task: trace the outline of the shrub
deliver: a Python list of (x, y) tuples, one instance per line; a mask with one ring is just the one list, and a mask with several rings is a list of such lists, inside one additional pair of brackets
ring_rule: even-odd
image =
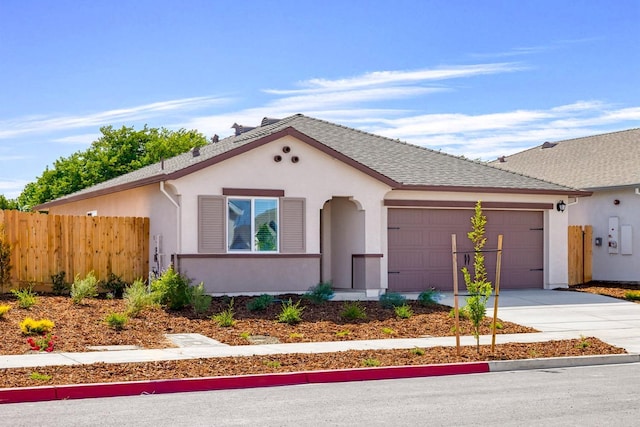
[(52, 284), (52, 290), (54, 295), (64, 295), (68, 293), (69, 289), (69, 285), (65, 282), (65, 278), (66, 274), (65, 271), (61, 271), (51, 276)]
[(431, 306), (436, 304), (440, 301), (441, 297), (437, 290), (432, 288), (433, 289), (426, 290), (420, 293), (417, 300), (423, 306)]
[(107, 279), (99, 282), (99, 287), (104, 290), (105, 290), (116, 298), (122, 298), (126, 287), (127, 283), (123, 281), (120, 277), (112, 272), (108, 275)]
[(341, 317), (345, 319), (350, 321), (363, 319), (367, 318), (365, 306), (364, 308), (358, 300), (354, 302), (345, 302), (341, 313)]
[[(470, 318), (470, 314), (468, 306), (464, 305), (466, 306), (459, 307), (458, 314), (460, 319), (469, 320)], [(452, 308), (449, 313), (449, 318), (454, 318), (455, 316), (455, 308)]]
[(105, 318), (105, 322), (108, 326), (117, 331), (123, 330), (128, 321), (128, 316), (124, 313), (119, 313), (113, 312), (108, 314)]
[(212, 301), (212, 297), (206, 294), (204, 290), (204, 283), (202, 282), (196, 286), (191, 287), (190, 301), (190, 305), (192, 306), (194, 313), (198, 315), (204, 313), (208, 311), (211, 305)]
[(80, 279), (80, 275), (76, 275), (76, 276), (72, 285), (70, 295), (72, 300), (74, 304), (82, 304), (83, 299), (96, 297), (98, 294), (98, 282), (92, 270), (86, 276), (84, 279)]
[(11, 263), (11, 254), (12, 248), (4, 232), (4, 224), (0, 224), (0, 292), (4, 293), (4, 286), (10, 283), (12, 266)]
[(383, 308), (388, 308), (388, 309), (400, 306), (406, 303), (406, 298), (402, 294), (393, 292), (387, 292), (379, 296), (379, 301)]
[(234, 299), (232, 298), (229, 303), (228, 308), (224, 310), (219, 313), (212, 316), (212, 321), (213, 319), (217, 323), (219, 327), (232, 327), (235, 323), (234, 317), (235, 313), (233, 309)]
[(190, 280), (179, 274), (170, 266), (160, 277), (151, 283), (152, 292), (157, 294), (159, 303), (167, 307), (172, 310), (180, 310), (189, 304), (191, 294), (190, 287)]
[(406, 303), (402, 305), (394, 307), (394, 311), (397, 317), (401, 318), (402, 319), (407, 319), (413, 316), (413, 312), (412, 308)]
[(44, 319), (36, 320), (27, 316), (20, 324), (20, 329), (24, 335), (36, 335), (49, 333), (53, 328), (55, 326), (54, 322), (48, 319)]
[(3, 319), (4, 315), (11, 309), (11, 306), (7, 305), (0, 305), (0, 319)]
[(255, 298), (254, 298), (247, 302), (246, 306), (249, 311), (263, 311), (267, 309), (274, 301), (274, 297), (268, 294), (263, 294)]
[(317, 304), (321, 304), (332, 299), (334, 295), (334, 291), (331, 282), (321, 282), (315, 286), (311, 287), (308, 292), (304, 294), (304, 298), (309, 300)]
[(372, 358), (367, 358), (363, 360), (362, 364), (366, 367), (377, 367), (381, 365), (381, 363), (378, 359)]
[(123, 295), (126, 305), (125, 313), (130, 317), (136, 317), (145, 309), (156, 304), (156, 299), (154, 295), (148, 292), (147, 287), (142, 280), (138, 279), (132, 284), (125, 288)]
[(32, 290), (34, 286), (30, 285), (29, 288), (25, 288), (17, 290), (11, 290), (11, 292), (17, 299), (19, 308), (28, 309), (37, 303), (37, 294)]
[(286, 323), (292, 325), (302, 322), (302, 313), (305, 307), (300, 307), (300, 300), (293, 304), (291, 299), (289, 299), (288, 302), (283, 302), (281, 311), (278, 317), (278, 322), (282, 323)]
[(634, 290), (636, 291), (629, 291), (625, 292), (625, 296), (624, 294), (625, 299), (632, 301), (640, 301), (640, 291)]

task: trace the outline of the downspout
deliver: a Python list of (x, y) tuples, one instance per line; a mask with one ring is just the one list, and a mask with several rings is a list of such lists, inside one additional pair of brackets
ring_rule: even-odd
[[(160, 181), (160, 189), (161, 193), (165, 195), (169, 200), (176, 208), (176, 256), (174, 262), (177, 264), (177, 254), (181, 253), (181, 207), (174, 199), (166, 190), (164, 181)], [(177, 265), (176, 267), (176, 271), (178, 271)]]

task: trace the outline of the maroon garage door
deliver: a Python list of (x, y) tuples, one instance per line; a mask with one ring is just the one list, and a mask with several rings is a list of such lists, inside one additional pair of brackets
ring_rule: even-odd
[[(451, 235), (456, 233), (458, 252), (474, 249), (466, 234), (471, 230), (470, 219), (474, 210), (458, 209), (395, 209), (389, 209), (388, 217), (389, 273), (389, 290), (400, 292), (416, 292), (432, 287), (444, 291), (453, 289), (453, 274), (451, 248)], [(482, 212), (487, 218), (486, 232), (487, 242), (484, 249), (495, 249), (497, 245), (497, 235), (503, 234), (503, 247), (500, 289), (533, 288), (543, 288), (543, 213), (530, 211), (492, 211), (486, 210)], [(485, 253), (485, 263), (489, 275), (488, 279), (495, 284), (496, 253)], [(465, 264), (472, 270), (473, 254), (458, 253), (457, 257), (458, 267), (462, 268)], [(458, 274), (461, 291), (465, 289), (462, 274)]]

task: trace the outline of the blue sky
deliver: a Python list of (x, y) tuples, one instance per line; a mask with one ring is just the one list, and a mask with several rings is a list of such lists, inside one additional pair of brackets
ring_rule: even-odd
[(301, 113), (442, 151), (484, 161), (550, 141), (640, 127), (640, 0), (529, 0), (441, 1), (419, 0), (290, 0), (232, 1), (200, 0), (72, 1), (2, 0), (0, 4), (0, 194), (13, 198), (57, 159), (88, 147), (104, 125), (196, 129), (207, 135), (230, 136), (232, 123), (254, 126), (264, 117), (281, 117)]

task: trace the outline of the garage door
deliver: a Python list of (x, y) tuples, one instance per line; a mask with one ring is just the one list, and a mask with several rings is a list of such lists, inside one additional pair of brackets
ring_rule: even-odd
[[(453, 284), (453, 274), (451, 248), (451, 235), (456, 233), (458, 251), (471, 251), (473, 247), (466, 234), (471, 230), (470, 218), (474, 215), (474, 210), (458, 209), (389, 209), (388, 217), (389, 273), (389, 290), (400, 292), (416, 292), (432, 287), (443, 291), (452, 290)], [(503, 234), (503, 247), (500, 289), (535, 288), (543, 288), (543, 212), (534, 211), (492, 211), (486, 210), (482, 212), (487, 218), (486, 232), (487, 242), (484, 249), (495, 249), (497, 245), (497, 235)], [(488, 279), (494, 284), (496, 257), (496, 253), (485, 253), (485, 263), (488, 273)], [(457, 259), (459, 269), (466, 265), (472, 270), (473, 266), (473, 254), (467, 255), (459, 253)], [(463, 276), (459, 274), (460, 290), (465, 290)]]

